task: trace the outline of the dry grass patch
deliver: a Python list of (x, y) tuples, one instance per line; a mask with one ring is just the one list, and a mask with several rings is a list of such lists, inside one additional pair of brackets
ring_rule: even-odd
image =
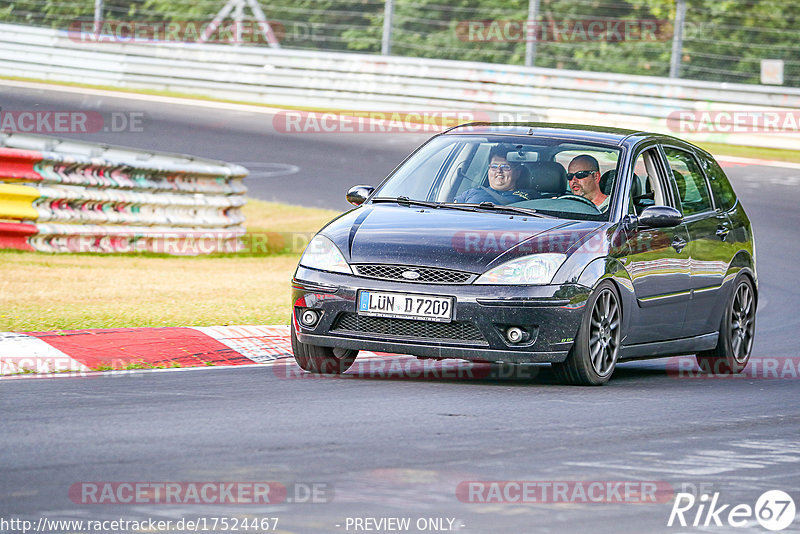
[(29, 253), (3, 253), (0, 268), (0, 331), (17, 331), (142, 326), (162, 326), (246, 324), (287, 324), (289, 319), (290, 281), (298, 257), (294, 255), (238, 258), (184, 258), (92, 256), (45, 256)]
[[(198, 326), (240, 324), (288, 324), (290, 312), (290, 280), (299, 257), (299, 253), (252, 256), (180, 257), (34, 253), (2, 251), (0, 255), (0, 331), (20, 331), (151, 326)], [(246, 210), (248, 232), (314, 232), (338, 212), (249, 200)]]
[(246, 220), (245, 225), (250, 232), (260, 231), (273, 232), (315, 232), (333, 218), (342, 212), (316, 208), (309, 208), (253, 199), (249, 199), (243, 209)]

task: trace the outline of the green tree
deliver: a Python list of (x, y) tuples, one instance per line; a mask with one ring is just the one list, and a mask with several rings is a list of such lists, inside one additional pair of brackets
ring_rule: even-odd
[[(785, 63), (785, 85), (800, 86), (800, 44), (796, 41), (800, 24), (800, 3), (793, 0), (687, 0), (686, 26), (681, 59), (681, 77), (724, 82), (759, 83), (761, 59), (782, 59)], [(577, 29), (582, 21), (659, 21), (660, 34), (657, 40), (592, 40), (576, 31), (575, 35), (536, 42), (536, 65), (541, 67), (668, 76), (672, 45), (672, 28), (677, 0), (541, 0), (536, 23), (546, 28), (563, 23)], [(528, 12), (528, 0), (396, 0), (392, 25), (392, 55), (435, 58), (523, 65), (526, 49), (524, 39), (476, 39), (468, 33), (469, 24), (500, 25), (513, 20), (524, 27)], [(383, 30), (384, 0), (259, 0), (283, 47), (292, 48), (380, 53)], [(105, 0), (104, 18), (110, 20), (177, 21), (209, 22), (225, 4), (225, 0)], [(75, 20), (92, 20), (95, 0), (13, 0), (0, 8), (0, 21), (67, 29)]]

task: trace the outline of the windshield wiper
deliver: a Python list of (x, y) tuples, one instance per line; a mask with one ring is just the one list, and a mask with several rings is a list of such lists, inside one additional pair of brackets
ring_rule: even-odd
[(397, 197), (376, 197), (370, 201), (374, 203), (392, 202), (404, 206), (421, 206), (435, 209), (444, 208), (454, 209), (474, 212), (480, 209), (509, 212), (529, 216), (545, 218), (553, 218), (542, 214), (531, 208), (525, 208), (495, 204), (491, 202), (483, 202), (478, 204), (464, 203), (448, 203), (434, 202), (411, 199), (405, 196)]
[(439, 206), (439, 204), (433, 202), (410, 199), (405, 196), (401, 196), (397, 197), (377, 197), (372, 199), (371, 202), (394, 202), (401, 205), (406, 206), (414, 205), (435, 208)]
[(503, 211), (530, 216), (546, 218), (553, 218), (537, 212), (535, 209), (495, 204), (491, 202), (482, 202), (478, 204), (463, 204), (466, 206), (473, 206), (482, 209), (497, 211)]
[(371, 202), (394, 202), (400, 205), (407, 206), (413, 205), (427, 207), (435, 209), (444, 208), (457, 209), (467, 211), (477, 211), (474, 206), (465, 204), (448, 204), (410, 199), (404, 195), (399, 197), (377, 197), (372, 199)]

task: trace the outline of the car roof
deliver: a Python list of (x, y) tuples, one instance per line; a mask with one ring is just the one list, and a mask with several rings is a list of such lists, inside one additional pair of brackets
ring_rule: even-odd
[(671, 139), (685, 144), (682, 140), (661, 134), (620, 128), (590, 125), (533, 122), (516, 122), (512, 123), (504, 122), (493, 123), (487, 122), (474, 122), (454, 127), (443, 133), (447, 135), (480, 134), (524, 136), (548, 138), (558, 138), (570, 140), (595, 142), (619, 145), (631, 145), (647, 138)]

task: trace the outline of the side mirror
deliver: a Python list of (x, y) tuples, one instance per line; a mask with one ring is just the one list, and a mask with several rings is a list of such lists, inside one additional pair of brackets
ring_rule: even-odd
[(359, 206), (365, 202), (375, 189), (374, 187), (367, 185), (356, 185), (349, 189), (346, 195), (346, 200), (351, 204), (355, 206)]
[(639, 227), (650, 228), (663, 228), (674, 227), (678, 225), (682, 222), (682, 214), (675, 208), (667, 206), (652, 206), (643, 210), (639, 216), (637, 221)]

